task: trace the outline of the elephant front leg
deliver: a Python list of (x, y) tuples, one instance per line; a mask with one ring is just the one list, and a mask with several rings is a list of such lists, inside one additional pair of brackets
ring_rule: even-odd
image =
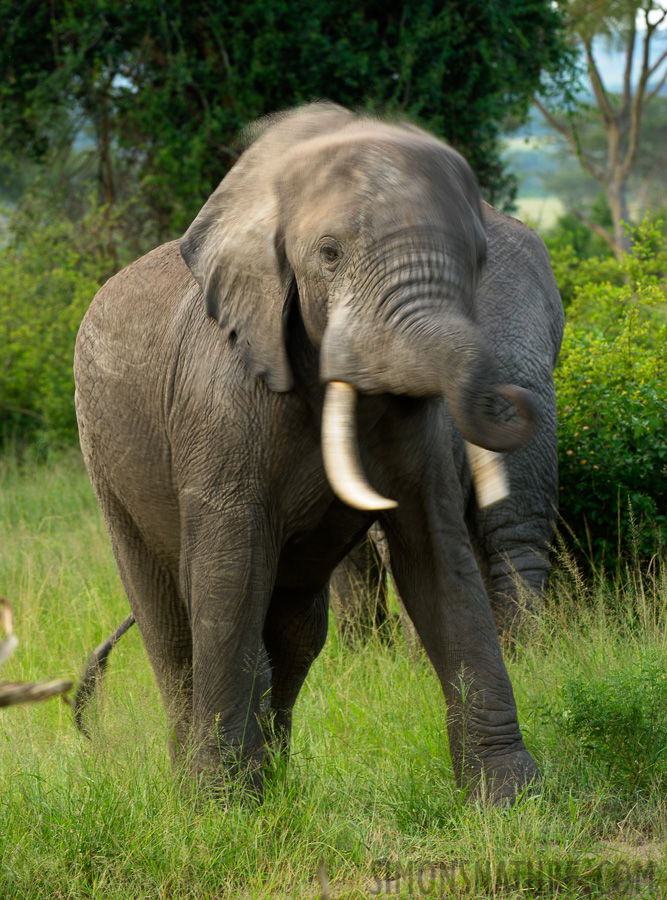
[(525, 748), (519, 726), (513, 691), (503, 660), (489, 601), (467, 536), (458, 486), (452, 482), (449, 496), (441, 483), (423, 495), (424, 508), (406, 502), (382, 522), (389, 544), (393, 573), (404, 604), (440, 680), (447, 703), (447, 724), (451, 755), (457, 783), (479, 795), (485, 794), (497, 802), (511, 801), (525, 788), (539, 777), (537, 767)]
[(261, 640), (261, 628), (242, 627), (238, 632), (234, 625), (224, 637), (215, 624), (203, 623), (193, 629), (195, 650), (193, 672), (193, 774), (196, 782), (218, 789), (228, 784), (240, 784), (261, 800), (262, 792), (264, 752), (261, 722), (270, 692), (270, 668), (266, 652)]
[(272, 544), (258, 528), (236, 522), (207, 522), (200, 516), (188, 539), (189, 550), (184, 554), (184, 582), (191, 609), (193, 655), (192, 686), (192, 767), (195, 780), (219, 790), (229, 783), (241, 784), (259, 799), (262, 795), (263, 743), (261, 720), (268, 708), (271, 682), (271, 670), (263, 638), (263, 627), (276, 572), (268, 549)]

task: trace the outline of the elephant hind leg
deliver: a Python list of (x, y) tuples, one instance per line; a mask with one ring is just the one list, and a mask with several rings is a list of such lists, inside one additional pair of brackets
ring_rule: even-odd
[(353, 646), (360, 640), (364, 640), (375, 634), (385, 637), (390, 636), (388, 605), (387, 570), (375, 544), (369, 537), (365, 537), (361, 543), (355, 547), (339, 565), (334, 572), (331, 579), (332, 606), (334, 610), (340, 634), (345, 643)]
[(121, 579), (142, 636), (167, 714), (170, 732), (170, 754), (173, 767), (182, 763), (187, 752), (192, 714), (192, 638), (188, 612), (179, 594), (172, 573), (147, 546), (138, 528), (124, 506), (112, 492), (96, 484), (98, 498), (104, 515)]
[(329, 586), (317, 592), (279, 588), (274, 590), (264, 628), (264, 643), (268, 653), (272, 671), (271, 702), (271, 714), (264, 727), (265, 741), (283, 755), (288, 752), (291, 733), (293, 707), (312, 663), (320, 653), (326, 640), (328, 625)]

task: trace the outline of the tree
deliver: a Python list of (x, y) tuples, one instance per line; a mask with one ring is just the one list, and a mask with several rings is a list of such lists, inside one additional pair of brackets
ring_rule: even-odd
[[(662, 214), (667, 206), (667, 186), (663, 175), (667, 167), (667, 96), (660, 95), (655, 97), (642, 121), (641, 137), (627, 183), (628, 199), (634, 218), (638, 219), (647, 214), (651, 215)], [(610, 252), (609, 240), (613, 227), (609, 204), (600, 184), (581, 166), (572, 166), (572, 150), (564, 140), (559, 140), (553, 151), (553, 169), (541, 173), (541, 183), (547, 191), (558, 196), (568, 210), (587, 210), (585, 217), (589, 224), (604, 226), (596, 230), (607, 238), (602, 252)], [(579, 119), (577, 123), (578, 140), (587, 152), (599, 159), (604, 159), (607, 146), (606, 134), (599, 119), (594, 116), (589, 119)], [(584, 224), (579, 220), (578, 226), (586, 231)]]
[(110, 207), (131, 196), (140, 197), (143, 213), (130, 223), (152, 231), (141, 239), (150, 243), (180, 233), (237, 156), (233, 136), (252, 118), (315, 98), (327, 98), (349, 106), (407, 115), (453, 143), (470, 161), (489, 200), (509, 205), (517, 188), (513, 177), (503, 171), (497, 139), (508, 115), (523, 117), (546, 72), (555, 76), (567, 54), (560, 13), (549, 0), (424, 0), (408, 4), (393, 0), (246, 0), (242, 3), (206, 0), (194, 5), (179, 0), (34, 0), (18, 4), (11, 0), (0, 0), (0, 140), (6, 149), (41, 162), (63, 159), (60, 172), (93, 172), (100, 202)]
[[(630, 248), (630, 241), (624, 223), (630, 223), (629, 192), (631, 179), (638, 169), (640, 144), (645, 134), (644, 121), (647, 107), (656, 101), (667, 78), (667, 50), (656, 52), (656, 41), (660, 26), (667, 21), (667, 4), (655, 0), (560, 0), (558, 5), (568, 15), (568, 26), (573, 42), (583, 50), (593, 101), (570, 104), (568, 111), (549, 109), (549, 103), (537, 95), (534, 102), (548, 123), (562, 136), (585, 170), (602, 185), (610, 210), (612, 222), (611, 230), (592, 220), (579, 209), (578, 215), (606, 239), (618, 258)], [(624, 49), (624, 67), (621, 92), (615, 95), (605, 84), (596, 56), (596, 41), (605, 39)], [(585, 140), (594, 129), (590, 126), (596, 120), (602, 127), (605, 141)], [(637, 60), (639, 64), (638, 75), (634, 71)]]

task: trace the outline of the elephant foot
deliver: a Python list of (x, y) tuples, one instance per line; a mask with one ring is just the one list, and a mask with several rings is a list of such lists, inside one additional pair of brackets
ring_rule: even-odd
[(538, 767), (525, 748), (514, 752), (484, 760), (476, 773), (467, 780), (468, 797), (475, 801), (479, 800), (501, 808), (510, 808), (521, 798), (539, 793), (542, 779)]

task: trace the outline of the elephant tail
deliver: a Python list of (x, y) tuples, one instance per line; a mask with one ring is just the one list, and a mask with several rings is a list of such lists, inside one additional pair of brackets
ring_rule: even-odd
[(78, 686), (74, 700), (73, 713), (75, 723), (80, 732), (90, 740), (90, 734), (83, 720), (85, 708), (94, 695), (98, 685), (101, 681), (106, 670), (109, 655), (116, 644), (135, 622), (135, 615), (130, 615), (124, 620), (109, 638), (98, 645), (90, 655)]

